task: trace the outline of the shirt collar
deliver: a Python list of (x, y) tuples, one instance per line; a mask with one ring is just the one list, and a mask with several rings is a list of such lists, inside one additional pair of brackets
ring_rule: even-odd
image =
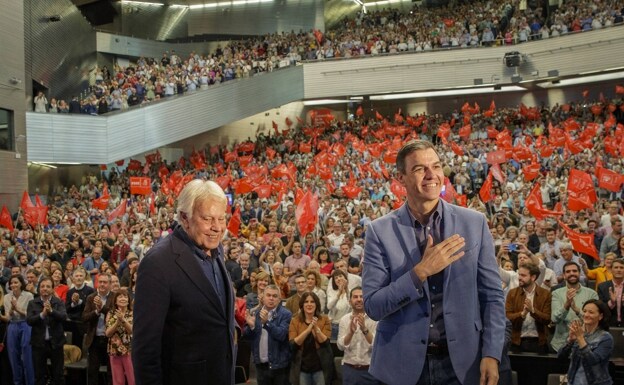
[[(443, 216), (443, 204), (439, 201), (435, 209), (429, 218), (429, 222), (433, 222), (434, 223), (441, 220)], [(414, 227), (422, 226), (425, 224), (421, 224), (416, 218), (408, 207), (407, 210), (410, 216), (411, 220), (414, 225)]]

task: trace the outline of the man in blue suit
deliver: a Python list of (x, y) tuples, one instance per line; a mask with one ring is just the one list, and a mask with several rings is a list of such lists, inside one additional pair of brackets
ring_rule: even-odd
[(504, 299), (494, 252), (494, 245), (485, 217), (477, 212), (448, 204), (439, 198), (444, 181), (443, 165), (431, 142), (417, 140), (407, 143), (399, 152), (397, 158), (398, 179), (407, 190), (407, 203), (400, 208), (372, 222), (367, 229), (362, 279), (366, 313), (373, 319), (379, 321), (371, 360), (370, 373), (381, 381), (390, 385), (477, 384), (496, 385), (499, 377), (498, 366), (503, 348), (505, 333), (505, 318)]

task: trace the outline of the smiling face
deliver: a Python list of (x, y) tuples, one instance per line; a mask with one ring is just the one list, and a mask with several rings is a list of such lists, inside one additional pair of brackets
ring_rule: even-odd
[(187, 215), (182, 216), (182, 223), (185, 230), (193, 241), (206, 251), (217, 248), (223, 236), (226, 229), (226, 212), (227, 206), (226, 202), (222, 202), (209, 198), (196, 202), (191, 219)]
[(407, 190), (407, 196), (410, 207), (412, 210), (416, 209), (419, 213), (424, 214), (429, 212), (437, 205), (444, 180), (444, 176), (441, 162), (435, 150), (430, 148), (422, 150), (416, 150), (405, 157), (405, 170), (399, 172), (398, 176), (401, 183)]
[(597, 326), (600, 321), (603, 317), (603, 314), (599, 310), (598, 306), (592, 303), (587, 303), (583, 308), (583, 321), (586, 328), (590, 330)]

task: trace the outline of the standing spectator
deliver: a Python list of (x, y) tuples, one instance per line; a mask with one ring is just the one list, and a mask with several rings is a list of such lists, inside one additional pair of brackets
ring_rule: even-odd
[(34, 373), (32, 357), (32, 349), (30, 344), (31, 336), (31, 327), (26, 323), (27, 311), (27, 305), (33, 299), (33, 295), (25, 290), (26, 284), (22, 275), (12, 275), (9, 281), (9, 285), (11, 292), (4, 297), (4, 305), (5, 311), (9, 319), (9, 325), (7, 331), (6, 343), (13, 376), (14, 385), (34, 385)]
[(580, 268), (577, 263), (570, 261), (563, 266), (564, 278), (567, 285), (552, 292), (551, 320), (555, 327), (555, 332), (551, 341), (551, 347), (557, 353), (565, 344), (567, 335), (572, 321), (580, 319), (582, 304), (591, 299), (598, 299), (597, 293), (592, 289), (581, 286), (580, 281)]
[(613, 349), (613, 338), (609, 331), (609, 325), (607, 320), (610, 316), (608, 308), (601, 300), (592, 299), (585, 302), (583, 306), (583, 320), (576, 320), (571, 323), (566, 344), (562, 346), (558, 353), (558, 358), (570, 358), (570, 365), (567, 375), (568, 384), (574, 385), (578, 384), (609, 385), (613, 383), (609, 373), (609, 362)]
[(295, 356), (291, 364), (290, 381), (292, 385), (317, 385), (330, 384), (333, 376), (333, 355), (329, 340), (331, 332), (330, 322), (327, 316), (323, 315), (320, 310), (320, 301), (314, 293), (306, 292), (300, 297), (298, 313), (293, 317), (289, 326), (289, 339), (295, 346)]
[(65, 342), (65, 336), (63, 328), (63, 323), (67, 317), (64, 302), (54, 295), (52, 278), (44, 277), (39, 283), (39, 297), (29, 302), (27, 312), (27, 323), (32, 328), (31, 337), (32, 353), (36, 385), (46, 385), (46, 380), (48, 369), (47, 361), (50, 360), (50, 375), (52, 382), (56, 385), (64, 385), (63, 369), (64, 365), (64, 357), (63, 346)]
[(108, 341), (106, 337), (106, 314), (109, 308), (106, 305), (110, 292), (110, 274), (103, 273), (98, 275), (97, 291), (89, 295), (87, 299), (82, 318), (86, 328), (86, 334), (85, 345), (88, 350), (88, 385), (95, 385), (99, 384), (99, 370), (100, 366), (106, 366), (106, 383), (110, 383), (110, 362), (107, 351)]
[[(307, 291), (315, 293), (319, 298), (321, 305), (321, 312), (325, 314), (326, 308), (327, 299), (325, 290), (322, 289), (321, 284), (322, 286), (321, 276), (317, 270), (313, 270), (311, 266), (303, 274), (306, 280)], [(313, 264), (311, 262), (310, 266)]]
[(289, 284), (294, 288), (295, 280), (295, 276), (302, 274), (305, 270), (309, 264), (311, 260), (310, 256), (302, 254), (302, 247), (301, 242), (295, 240), (292, 244), (292, 255), (286, 258), (284, 262), (284, 273), (289, 279)]
[(57, 269), (52, 273), (51, 278), (52, 278), (55, 295), (65, 303), (67, 298), (67, 294), (69, 289), (67, 285), (64, 283), (64, 279), (63, 274), (61, 270)]
[(46, 113), (47, 111), (48, 100), (47, 99), (42, 91), (39, 91), (37, 95), (34, 99), (34, 106), (35, 104), (34, 112)]
[(618, 242), (622, 236), (622, 221), (619, 217), (611, 220), (611, 228), (612, 230), (610, 234), (604, 237), (601, 244), (599, 253), (601, 261), (604, 261), (605, 255), (609, 252), (618, 252)]
[(337, 342), (338, 349), (345, 352), (342, 361), (342, 371), (343, 385), (380, 385), (381, 383), (372, 376), (368, 371), (370, 363), (372, 351), (373, 341), (375, 337), (377, 322), (369, 318), (365, 313), (364, 306), (362, 288), (356, 287), (350, 293), (350, 303), (352, 312), (342, 317), (340, 321)]
[(256, 370), (258, 385), (289, 385), (289, 372), (291, 357), (291, 351), (288, 336), (292, 316), (291, 312), (281, 305), (280, 290), (274, 285), (270, 285), (265, 288), (262, 301), (262, 308), (253, 315), (248, 313), (246, 317), (247, 326), (244, 336), (252, 341), (252, 354)]
[(331, 323), (332, 330), (331, 339), (333, 341), (337, 340), (338, 335), (340, 319), (352, 310), (349, 303), (349, 292), (347, 279), (347, 275), (343, 270), (337, 269), (332, 273), (332, 279), (331, 283), (332, 291), (332, 295), (328, 297), (327, 305), (328, 313)]
[[(289, 297), (285, 304), (285, 306), (292, 314), (296, 314), (299, 310), (299, 304), (301, 299), (303, 295), (307, 290), (306, 278), (301, 274), (300, 274), (295, 277), (295, 287), (296, 291), (293, 295)], [(322, 312), (322, 309), (320, 307), (320, 299), (319, 301), (319, 312)]]
[(86, 259), (82, 265), (87, 272), (91, 275), (91, 279), (94, 280), (100, 269), (101, 264), (105, 261), (102, 258), (103, 252), (101, 247), (98, 246), (93, 248), (91, 256)]
[[(612, 271), (612, 266), (613, 262), (616, 258), (615, 253), (609, 253), (605, 254), (604, 265), (600, 266), (593, 269), (588, 269), (586, 264), (582, 264), (581, 266), (585, 274), (588, 279), (595, 280), (594, 290), (598, 290), (599, 285), (613, 278)], [(606, 303), (608, 301), (602, 301)]]
[(86, 271), (80, 267), (73, 270), (72, 277), (73, 286), (68, 290), (66, 298), (66, 308), (68, 319), (67, 330), (72, 332), (72, 340), (71, 344), (77, 346), (83, 346), (84, 327), (82, 321), (82, 316), (86, 303), (87, 297), (92, 294), (95, 290), (86, 284), (85, 281)]
[(552, 300), (550, 290), (540, 287), (536, 282), (540, 272), (539, 268), (533, 263), (522, 263), (518, 270), (519, 287), (510, 290), (506, 302), (506, 314), (512, 323), (511, 349), (519, 352), (548, 353), (547, 341), (547, 328), (551, 318), (551, 304)]
[(135, 385), (134, 374), (131, 357), (131, 347), (133, 322), (132, 301), (127, 288), (121, 288), (110, 296), (110, 304), (109, 309), (106, 315), (106, 329), (105, 333), (108, 340), (108, 353), (110, 357), (110, 363), (113, 385), (125, 385), (127, 380), (127, 385)]
[(598, 295), (601, 301), (607, 304), (610, 310), (611, 316), (609, 320), (609, 325), (616, 327), (624, 327), (624, 259), (615, 259), (612, 264), (612, 279), (602, 283), (598, 287)]

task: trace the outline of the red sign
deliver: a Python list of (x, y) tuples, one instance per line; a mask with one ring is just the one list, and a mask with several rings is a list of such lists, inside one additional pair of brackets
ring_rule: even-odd
[(147, 177), (130, 177), (130, 190), (131, 194), (148, 195), (151, 193), (151, 178)]

